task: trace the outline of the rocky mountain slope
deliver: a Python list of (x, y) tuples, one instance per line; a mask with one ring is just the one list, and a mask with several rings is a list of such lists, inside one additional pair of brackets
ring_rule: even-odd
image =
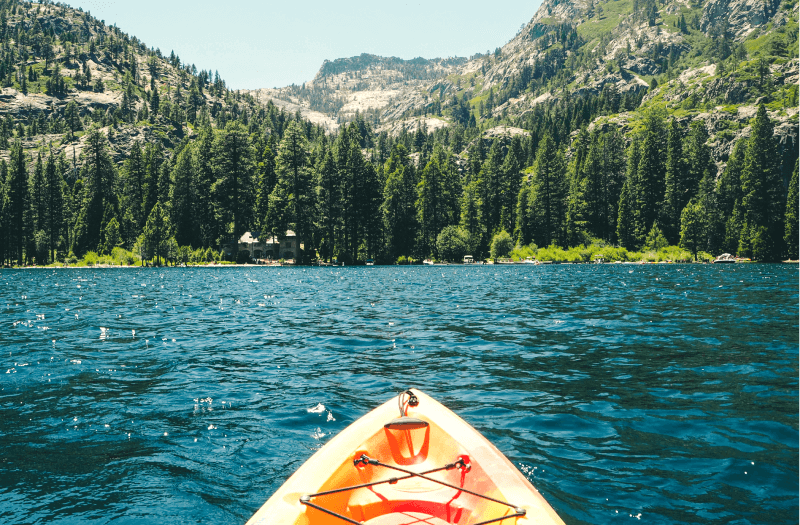
[(167, 55), (114, 26), (108, 26), (87, 12), (48, 2), (36, 3), (14, 0), (1, 0), (0, 5), (0, 63), (0, 158), (8, 159), (8, 144), (19, 139), (26, 151), (45, 147), (78, 162), (85, 143), (85, 131), (95, 125), (100, 125), (108, 136), (112, 155), (119, 163), (126, 157), (134, 142), (157, 143), (167, 152), (191, 136), (204, 121), (219, 125), (242, 114), (263, 111), (280, 112), (274, 105), (262, 105), (246, 94), (231, 92), (217, 73), (197, 70), (195, 66), (184, 62), (173, 53)]
[[(549, 106), (561, 100), (603, 95), (628, 100), (629, 108), (612, 108), (600, 119), (604, 126), (611, 122), (630, 127), (636, 120), (630, 110), (660, 104), (677, 117), (706, 120), (719, 162), (725, 162), (731, 141), (746, 132), (747, 122), (740, 116), (753, 114), (757, 102), (766, 101), (784, 141), (797, 145), (798, 1), (760, 0), (545, 0), (529, 23), (510, 41), (490, 55), (477, 55), (468, 59), (403, 61), (366, 55), (325, 63), (311, 83), (275, 90), (261, 90), (258, 96), (302, 113), (334, 130), (335, 124), (352, 119), (357, 111), (379, 129), (395, 134), (421, 126), (429, 130), (458, 124), (486, 129), (502, 124), (524, 127), (524, 122), (539, 105)], [(475, 121), (471, 124), (461, 102), (465, 101)]]

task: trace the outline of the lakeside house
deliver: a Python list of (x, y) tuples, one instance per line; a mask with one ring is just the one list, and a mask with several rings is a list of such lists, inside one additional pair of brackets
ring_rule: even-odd
[[(238, 251), (243, 252), (249, 252), (250, 258), (255, 260), (262, 259), (275, 260), (280, 259), (293, 260), (297, 258), (299, 254), (297, 243), (297, 237), (294, 231), (288, 229), (285, 234), (278, 236), (269, 236), (258, 231), (249, 231), (244, 233), (238, 240)], [(232, 240), (222, 246), (224, 253), (229, 257), (233, 252), (233, 242)]]

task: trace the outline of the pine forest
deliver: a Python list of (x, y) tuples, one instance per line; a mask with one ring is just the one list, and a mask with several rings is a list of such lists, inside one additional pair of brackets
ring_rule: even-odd
[[(403, 65), (405, 75), (437, 86), (396, 116), (375, 109), (337, 115), (335, 129), (254, 92), (229, 89), (218, 73), (198, 69), (173, 53), (167, 55), (83, 12), (58, 3), (0, 0), (0, 263), (13, 266), (74, 263), (115, 255), (118, 264), (173, 264), (217, 261), (248, 262), (249, 253), (236, 251), (237, 241), (247, 231), (277, 237), (292, 229), (303, 249), (297, 264), (328, 262), (391, 264), (424, 260), (459, 261), (468, 253), (478, 259), (536, 256), (579, 263), (602, 253), (605, 260), (698, 259), (727, 253), (760, 261), (798, 260), (797, 2), (766, 3), (765, 23), (753, 34), (742, 36), (726, 23), (709, 22), (703, 2), (690, 2), (676, 12), (671, 1), (590, 1), (575, 22), (559, 21), (557, 3), (545, 2), (533, 22), (508, 46), (469, 58), (473, 70), (463, 69), (466, 59), (442, 65)], [(325, 87), (305, 86), (287, 90), (317, 109), (345, 107), (328, 81)], [(633, 28), (679, 39), (680, 43), (635, 42), (609, 49)], [(535, 51), (534, 64), (507, 69), (501, 79), (496, 73), (522, 45)], [(628, 25), (609, 25), (605, 32), (590, 33), (580, 24), (608, 21), (617, 10)], [(326, 63), (319, 75), (348, 76), (348, 68)], [(689, 71), (703, 68), (706, 79), (692, 90)], [(710, 86), (729, 86), (714, 94)]]

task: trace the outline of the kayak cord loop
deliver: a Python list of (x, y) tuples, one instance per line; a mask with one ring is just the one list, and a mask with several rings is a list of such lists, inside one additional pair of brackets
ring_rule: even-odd
[[(398, 395), (398, 406), (400, 413), (400, 417), (406, 416), (408, 407), (415, 407), (419, 405), (419, 400), (417, 396), (409, 388), (409, 390), (402, 392)], [(403, 397), (407, 395), (409, 399), (405, 402), (403, 401)]]
[(351, 524), (362, 525), (362, 523), (342, 515), (311, 502), (311, 498), (364, 488), (387, 483), (394, 484), (401, 480), (417, 477), (484, 499), (512, 508), (515, 513), (476, 523), (472, 525), (485, 525), (513, 518), (525, 516), (526, 510), (510, 503), (481, 494), (443, 481), (428, 477), (429, 474), (445, 470), (451, 470), (455, 468), (463, 469), (468, 472), (472, 466), (460, 457), (455, 461), (442, 467), (418, 473), (396, 466), (383, 463), (364, 454), (354, 460), (354, 466), (365, 465), (372, 465), (392, 469), (406, 474), (405, 476), (392, 478), (353, 486), (345, 487), (303, 496), (299, 499), (301, 503), (331, 515)]

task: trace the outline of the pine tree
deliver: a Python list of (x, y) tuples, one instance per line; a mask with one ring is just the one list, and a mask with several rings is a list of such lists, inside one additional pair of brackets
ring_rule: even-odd
[(501, 190), (499, 198), (500, 210), (500, 228), (509, 232), (513, 231), (516, 225), (516, 217), (517, 201), (522, 181), (522, 172), (525, 155), (520, 138), (518, 135), (513, 137), (510, 144), (501, 170), (502, 176)]
[(575, 151), (568, 170), (568, 181), (569, 187), (567, 203), (567, 215), (566, 219), (567, 229), (567, 241), (569, 245), (576, 245), (582, 243), (588, 235), (589, 226), (587, 196), (587, 185), (585, 169), (588, 152), (591, 142), (591, 138), (586, 130), (582, 129), (578, 134), (574, 143)]
[(609, 206), (607, 193), (610, 182), (609, 178), (611, 174), (606, 167), (604, 161), (604, 146), (600, 135), (596, 130), (592, 136), (583, 172), (584, 178), (584, 196), (586, 204), (586, 218), (588, 222), (588, 233), (597, 238), (608, 239), (609, 235), (608, 227), (609, 223)]
[(269, 204), (269, 196), (272, 192), (276, 184), (274, 144), (271, 140), (275, 135), (271, 135), (268, 143), (264, 145), (257, 163), (256, 202), (255, 221), (262, 230), (267, 215)]
[[(483, 222), (481, 215), (480, 189), (476, 180), (474, 180), (472, 173), (468, 172), (465, 179), (462, 195), (460, 225), (468, 233), (468, 251), (473, 254), (478, 255), (478, 251), (480, 247), (481, 240), (485, 237), (485, 233), (482, 229)], [(516, 220), (518, 226), (520, 219), (520, 211), (519, 204), (517, 205)], [(518, 204), (521, 195), (523, 194), (523, 188), (528, 184), (524, 183), (518, 194)], [(521, 235), (517, 230), (517, 236)]]
[(156, 202), (151, 211), (146, 222), (143, 234), (147, 253), (155, 256), (156, 260), (156, 265), (160, 266), (162, 259), (166, 257), (168, 244), (170, 237), (171, 226), (168, 215), (159, 202)]
[(105, 254), (111, 254), (114, 248), (118, 246), (121, 242), (120, 226), (116, 218), (112, 218), (107, 224), (104, 230), (104, 243), (101, 251)]
[(160, 143), (148, 143), (145, 148), (144, 153), (144, 157), (145, 177), (143, 187), (143, 202), (142, 217), (149, 217), (151, 211), (155, 203), (159, 201), (159, 181), (161, 177), (161, 170), (164, 159), (164, 154)]
[(7, 188), (8, 204), (6, 212), (9, 244), (12, 256), (16, 255), (18, 265), (23, 265), (23, 248), (30, 234), (29, 226), (26, 222), (27, 211), (30, 205), (30, 191), (28, 181), (28, 173), (21, 143), (18, 141), (13, 144), (10, 155), (11, 159), (8, 176)]
[(56, 254), (64, 224), (64, 182), (56, 160), (51, 150), (45, 168), (45, 180), (46, 190), (45, 194), (46, 206), (46, 215), (43, 226), (48, 238), (48, 249), (50, 261), (56, 261)]
[(659, 109), (654, 109), (646, 112), (641, 149), (641, 157), (638, 164), (636, 186), (636, 205), (634, 209), (636, 220), (636, 232), (637, 242), (640, 246), (652, 224), (658, 220), (665, 194), (665, 128), (663, 122), (663, 112)]
[(698, 252), (701, 250), (705, 240), (706, 231), (704, 223), (704, 214), (700, 203), (693, 199), (683, 210), (681, 216), (681, 246), (686, 249), (692, 252), (694, 260), (696, 261)]
[(546, 246), (551, 244), (566, 246), (566, 205), (567, 193), (566, 168), (563, 154), (558, 148), (555, 141), (547, 134), (540, 144), (533, 170), (533, 178), (529, 204), (531, 217), (528, 222), (535, 225), (534, 234), (534, 240), (538, 246)]
[(116, 170), (112, 160), (107, 150), (107, 138), (99, 129), (94, 129), (89, 133), (87, 142), (82, 156), (84, 160), (82, 175), (85, 184), (82, 197), (82, 207), (76, 220), (73, 247), (73, 252), (77, 255), (81, 255), (90, 250), (101, 250), (103, 241), (103, 233), (108, 221), (117, 216), (119, 209), (116, 187)]
[(670, 243), (675, 244), (679, 238), (680, 222), (682, 212), (691, 197), (686, 182), (687, 168), (683, 153), (683, 131), (673, 117), (670, 123), (667, 140), (665, 183), (665, 199), (664, 216), (662, 221), (666, 238)]
[(213, 153), (214, 133), (210, 125), (206, 125), (200, 131), (194, 147), (195, 157), (194, 164), (196, 172), (195, 182), (196, 186), (196, 214), (198, 223), (199, 245), (206, 247), (216, 245), (220, 233), (219, 223), (214, 204), (213, 185), (215, 181)]
[(691, 125), (684, 149), (686, 157), (686, 175), (684, 192), (690, 197), (697, 193), (699, 189), (699, 184), (708, 171), (714, 179), (716, 175), (716, 166), (713, 161), (710, 148), (707, 144), (708, 136), (705, 125), (702, 121), (694, 121)]
[(491, 145), (488, 155), (480, 168), (479, 176), (480, 196), (480, 201), (482, 204), (481, 215), (484, 221), (484, 229), (487, 236), (491, 236), (499, 226), (500, 220), (500, 205), (503, 157), (500, 142), (496, 140)]
[(421, 248), (424, 254), (434, 253), (436, 238), (443, 228), (445, 221), (443, 216), (444, 212), (441, 202), (443, 187), (442, 181), (443, 175), (438, 162), (435, 158), (428, 162), (422, 172), (417, 188), (418, 198), (416, 204), (421, 236)]
[(336, 244), (335, 238), (337, 225), (340, 217), (341, 203), (341, 187), (332, 150), (327, 148), (315, 172), (315, 180), (317, 211), (317, 229), (320, 233), (321, 237), (319, 245), (322, 256), (329, 263), (333, 255), (333, 249)]
[(603, 136), (603, 172), (605, 183), (604, 203), (607, 217), (602, 238), (611, 242), (616, 242), (617, 219), (619, 210), (619, 199), (626, 176), (625, 142), (621, 133), (617, 129), (613, 129)]
[(172, 174), (172, 183), (169, 196), (171, 223), (174, 229), (174, 237), (180, 246), (199, 246), (199, 226), (196, 213), (196, 192), (194, 157), (194, 147), (187, 146), (178, 154)]
[(8, 214), (10, 206), (7, 189), (8, 175), (7, 163), (3, 160), (0, 160), (0, 267), (3, 267), (10, 256), (9, 249), (9, 235)]
[[(47, 191), (44, 172), (44, 167), (41, 152), (39, 152), (30, 181), (31, 209), (31, 225), (34, 236), (43, 231), (47, 213), (46, 204), (47, 206), (46, 191)], [(40, 263), (42, 254), (37, 254)]]
[(784, 222), (784, 241), (789, 259), (794, 260), (798, 260), (798, 244), (800, 233), (798, 226), (798, 174), (799, 168), (796, 160), (795, 165), (789, 185)]
[(388, 253), (393, 259), (403, 255), (412, 255), (418, 227), (416, 205), (417, 196), (416, 191), (417, 184), (413, 168), (406, 149), (402, 144), (395, 144), (385, 165), (384, 170), (387, 174), (383, 195), (383, 202), (381, 207), (384, 229), (386, 236)]
[[(313, 209), (313, 200), (311, 188), (312, 175), (309, 163), (309, 148), (307, 139), (301, 126), (297, 121), (292, 121), (289, 125), (279, 146), (276, 161), (277, 184), (270, 198), (270, 216), (276, 218), (281, 216), (282, 220), (271, 220), (268, 226), (270, 230), (281, 234), (285, 232), (284, 228), (293, 225), (299, 248), (311, 228), (311, 213)], [(305, 247), (307, 255), (310, 251), (310, 245)]]
[(745, 220), (740, 241), (740, 251), (751, 254), (754, 258), (764, 261), (778, 261), (782, 252), (783, 231), (782, 217), (784, 209), (783, 198), (783, 189), (778, 162), (777, 146), (773, 137), (773, 126), (766, 112), (765, 106), (761, 104), (752, 125), (751, 135), (745, 153), (744, 167), (742, 174), (743, 205)]
[(130, 154), (123, 164), (122, 174), (123, 190), (122, 196), (123, 198), (122, 207), (126, 212), (130, 212), (135, 231), (140, 231), (144, 226), (146, 216), (144, 213), (144, 191), (146, 176), (145, 164), (140, 142), (136, 141), (131, 148)]
[(617, 236), (620, 245), (629, 250), (636, 249), (641, 245), (637, 236), (636, 217), (636, 206), (638, 199), (638, 167), (641, 157), (641, 138), (636, 134), (632, 139), (628, 151), (627, 174), (621, 191), (618, 209)]
[(725, 225), (725, 232), (722, 247), (723, 251), (734, 254), (738, 251), (740, 235), (743, 227), (744, 213), (742, 206), (742, 186), (741, 175), (744, 165), (744, 160), (747, 143), (747, 139), (740, 139), (734, 146), (733, 151), (724, 170), (717, 183), (717, 190), (719, 208)]

